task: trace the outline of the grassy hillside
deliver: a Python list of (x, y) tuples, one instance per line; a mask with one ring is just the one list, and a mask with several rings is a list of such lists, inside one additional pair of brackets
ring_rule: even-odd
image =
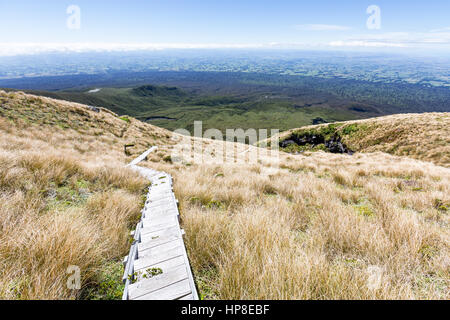
[[(176, 195), (179, 200), (183, 227), (186, 231), (186, 243), (200, 295), (207, 299), (450, 299), (449, 249), (450, 169), (407, 157), (391, 155), (378, 151), (371, 153), (359, 152), (352, 156), (319, 152), (296, 155), (280, 153), (278, 167), (276, 156), (263, 156), (255, 163), (199, 164), (186, 159), (174, 163), (170, 155), (175, 143), (169, 132), (131, 118), (121, 118), (105, 110), (96, 113), (81, 105), (23, 94), (0, 92), (0, 297), (8, 299), (33, 298), (65, 299), (70, 298), (117, 298), (120, 288), (120, 258), (126, 254), (129, 243), (127, 235), (138, 217), (142, 191), (147, 183), (124, 168), (125, 163), (153, 144), (161, 148), (142, 165), (171, 173), (174, 177)], [(83, 291), (73, 291), (65, 289), (67, 265), (81, 266)], [(449, 139), (446, 129), (437, 127), (422, 139)], [(204, 146), (222, 148), (218, 141), (199, 140)], [(123, 145), (134, 142), (130, 157), (124, 154)], [(434, 143), (423, 143), (423, 148), (433, 148)], [(417, 126), (422, 116), (416, 116)]]
[[(450, 123), (450, 113), (428, 113), (424, 114), (404, 114), (381, 117), (367, 120), (363, 120), (304, 127), (299, 129), (293, 129), (282, 133), (280, 136), (281, 141), (290, 139), (294, 136), (300, 136), (308, 134), (317, 135), (322, 135), (327, 139), (337, 134), (342, 138), (342, 142), (346, 144), (351, 150), (359, 152), (373, 152), (380, 151), (395, 155), (406, 156), (413, 158), (432, 162), (446, 167), (450, 167), (450, 128), (448, 124)], [(304, 150), (312, 150), (311, 145), (301, 148)], [(297, 151), (295, 147), (285, 151)]]
[[(109, 111), (94, 112), (81, 105), (16, 93), (0, 92), (0, 299), (69, 299), (73, 298), (108, 299), (121, 297), (122, 258), (127, 254), (130, 244), (129, 232), (138, 221), (148, 183), (133, 172), (124, 168), (124, 164), (132, 158), (124, 156), (123, 145), (135, 142), (136, 146), (131, 152), (140, 153), (153, 144), (167, 142), (169, 135), (164, 130), (130, 119), (121, 119)], [(83, 291), (67, 290), (67, 269), (71, 264), (81, 268)]]

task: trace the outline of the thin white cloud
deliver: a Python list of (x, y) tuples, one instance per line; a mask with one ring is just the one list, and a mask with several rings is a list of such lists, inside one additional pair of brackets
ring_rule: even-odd
[(450, 46), (450, 32), (398, 32), (392, 32), (388, 33), (370, 34), (365, 34), (344, 39), (330, 42), (329, 45), (335, 47), (397, 47), (420, 48), (427, 48), (430, 46)]
[(442, 28), (436, 29), (430, 31), (431, 33), (442, 32), (446, 32), (450, 31), (450, 27), (446, 27)]
[(347, 26), (336, 25), (320, 24), (305, 24), (303, 25), (297, 25), (296, 24), (295, 29), (302, 31), (341, 31), (350, 30), (351, 28)]
[(158, 51), (168, 49), (296, 49), (300, 50), (305, 49), (321, 49), (357, 47), (376, 48), (403, 48), (442, 49), (450, 51), (450, 31), (446, 32), (428, 32), (418, 33), (398, 32), (367, 34), (356, 35), (352, 37), (338, 38), (332, 41), (302, 42), (289, 42), (283, 43), (279, 42), (234, 44), (208, 43), (138, 43), (132, 44), (128, 43), (0, 43), (0, 56), (6, 56), (29, 55), (47, 53), (74, 53), (97, 52), (121, 52), (144, 51)]
[(135, 44), (113, 43), (0, 43), (0, 56), (28, 55), (46, 53), (74, 53), (97, 52), (119, 52), (142, 51), (155, 51), (167, 49), (245, 49), (269, 47), (271, 45), (259, 44), (216, 44), (212, 43), (202, 44), (176, 43), (141, 43)]
[(333, 41), (328, 44), (332, 47), (388, 47), (403, 48), (407, 45), (400, 43), (378, 42), (376, 41)]

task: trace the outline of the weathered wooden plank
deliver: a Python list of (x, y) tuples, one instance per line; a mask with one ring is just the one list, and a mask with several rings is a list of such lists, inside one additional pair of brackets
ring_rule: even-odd
[(175, 201), (170, 201), (170, 200), (165, 203), (167, 205), (151, 207), (151, 204), (147, 204), (145, 209), (144, 210), (145, 212), (150, 214), (154, 213), (158, 213), (163, 212), (169, 210), (176, 210), (178, 209), (177, 202)]
[(185, 261), (183, 257), (184, 256), (178, 256), (171, 259), (167, 260), (151, 265), (147, 266), (144, 268), (139, 268), (135, 269), (135, 272), (140, 273), (145, 270), (155, 268), (159, 268), (163, 270), (163, 272), (166, 270), (172, 269), (179, 266), (184, 265), (185, 265)]
[(138, 243), (138, 252), (142, 252), (151, 248), (182, 238), (181, 234), (178, 232), (170, 234), (169, 234), (158, 237), (155, 237), (149, 240)]
[(160, 215), (165, 213), (167, 214), (174, 213), (174, 212), (178, 213), (178, 206), (173, 203), (172, 204), (168, 204), (164, 206), (161, 206), (153, 208), (147, 208), (145, 211), (145, 217), (155, 216)]
[(192, 296), (189, 282), (186, 278), (185, 280), (180, 281), (171, 285), (161, 289), (144, 295), (137, 298), (137, 300), (176, 300), (191, 295)]
[(188, 279), (188, 274), (185, 265), (182, 265), (168, 270), (162, 274), (151, 278), (142, 280), (129, 286), (129, 299), (135, 299), (141, 296), (154, 292), (158, 290), (169, 286), (175, 283), (179, 282), (183, 280)]
[(173, 191), (170, 187), (169, 189), (159, 190), (152, 191), (148, 194), (149, 200), (149, 202), (153, 200), (153, 199), (157, 199), (164, 196), (173, 196)]
[(175, 203), (176, 205), (176, 201), (175, 197), (171, 196), (170, 197), (166, 197), (162, 199), (157, 200), (153, 200), (146, 206), (149, 208), (155, 208), (162, 205), (166, 204), (170, 205), (169, 204)]
[(157, 147), (152, 147), (152, 148), (145, 152), (137, 158), (131, 162), (128, 166), (134, 166), (138, 164), (138, 163), (142, 161), (152, 152), (158, 149)]
[(172, 190), (173, 184), (168, 182), (164, 183), (158, 183), (153, 181), (152, 184), (150, 191), (155, 192), (153, 191), (164, 190)]
[(170, 225), (174, 223), (175, 221), (179, 221), (177, 215), (165, 215), (158, 217), (154, 217), (142, 219), (143, 224), (143, 228), (144, 230), (153, 226)]
[(155, 195), (150, 194), (150, 199), (151, 199), (149, 203), (151, 204), (152, 203), (174, 199), (176, 199), (175, 198), (172, 192), (166, 192), (164, 193), (163, 193)]
[(148, 208), (142, 211), (145, 215), (144, 218), (153, 217), (155, 217), (166, 214), (164, 215), (178, 214), (178, 206), (176, 206), (172, 204), (173, 205), (168, 205), (164, 207), (158, 208)]
[(152, 180), (152, 187), (154, 188), (159, 187), (163, 187), (172, 186), (173, 183), (172, 179), (168, 179), (162, 178), (164, 179), (159, 178), (155, 178), (153, 179)]
[(156, 197), (165, 194), (169, 195), (173, 194), (173, 189), (171, 185), (167, 185), (169, 186), (160, 187), (153, 189), (149, 191), (149, 196), (152, 197)]
[(160, 175), (153, 177), (153, 181), (154, 185), (169, 184), (171, 184), (172, 180), (165, 175), (161, 174)]
[(168, 192), (172, 193), (173, 189), (172, 185), (170, 184), (164, 184), (162, 185), (153, 185), (149, 192), (152, 194), (155, 194), (159, 192)]
[(174, 212), (178, 213), (178, 207), (174, 206), (170, 206), (169, 208), (152, 208), (150, 211), (150, 208), (145, 209), (146, 217), (147, 215), (150, 216), (157, 215), (166, 213), (169, 214)]
[(173, 207), (177, 207), (177, 204), (175, 199), (171, 200), (169, 200), (164, 202), (154, 203), (154, 204), (152, 203), (148, 204), (147, 207), (148, 209), (152, 209), (154, 210), (158, 208), (160, 209)]
[(166, 229), (172, 227), (178, 227), (179, 229), (179, 222), (177, 221), (172, 221), (174, 222), (160, 224), (148, 226), (149, 227), (142, 228), (141, 233), (141, 235), (145, 235), (145, 234), (154, 232)]
[(154, 190), (162, 189), (167, 188), (171, 188), (172, 186), (172, 180), (164, 181), (158, 181), (158, 179), (152, 179), (152, 184), (151, 188)]
[(193, 293), (189, 294), (186, 296), (182, 297), (176, 300), (194, 300), (193, 294), (191, 294)]
[(181, 247), (183, 250), (183, 245), (181, 237), (168, 242), (160, 244), (160, 245), (150, 248), (148, 248), (144, 250), (138, 251), (138, 257), (140, 258), (148, 256), (158, 256), (164, 253), (177, 248), (177, 247)]
[(178, 207), (175, 203), (171, 203), (163, 206), (160, 206), (153, 208), (148, 207), (150, 208), (145, 209), (145, 218), (152, 216), (156, 216), (161, 215), (165, 213), (169, 215), (171, 212), (172, 214), (176, 212), (177, 214), (179, 213), (178, 208)]
[(172, 209), (173, 210), (160, 211), (156, 213), (152, 212), (147, 212), (143, 213), (143, 217), (142, 220), (147, 220), (156, 219), (169, 216), (173, 216), (178, 218), (179, 214), (180, 213), (176, 210)]
[(174, 227), (170, 227), (159, 230), (154, 232), (150, 232), (143, 234), (141, 232), (141, 242), (145, 242), (149, 240), (150, 240), (166, 235), (174, 234), (178, 234), (179, 233), (179, 229), (178, 226), (172, 226)]
[(148, 195), (149, 199), (148, 204), (150, 204), (154, 202), (163, 200), (168, 199), (168, 200), (173, 199), (175, 199), (175, 197), (172, 191), (165, 191), (167, 192), (155, 193), (157, 194), (151, 193)]
[(141, 269), (147, 268), (150, 266), (178, 257), (183, 255), (183, 248), (181, 247), (177, 247), (173, 249), (162, 253), (158, 255), (149, 256), (145, 256), (141, 258), (136, 259), (134, 262), (134, 266), (136, 270)]
[(147, 213), (143, 214), (142, 219), (142, 220), (151, 221), (151, 219), (158, 219), (164, 217), (174, 217), (178, 219), (179, 219), (179, 212), (176, 210), (169, 210), (165, 211), (161, 211), (157, 213)]

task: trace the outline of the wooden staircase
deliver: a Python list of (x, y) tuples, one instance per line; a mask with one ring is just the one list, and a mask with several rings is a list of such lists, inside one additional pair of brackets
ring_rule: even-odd
[(127, 166), (140, 173), (151, 182), (144, 209), (142, 211), (142, 217), (134, 232), (134, 241), (131, 247), (129, 255), (124, 259), (125, 271), (123, 279), (125, 286), (122, 300), (199, 300), (183, 239), (184, 231), (180, 228), (179, 219), (178, 203), (173, 192), (173, 180), (169, 174), (150, 169), (137, 166), (139, 162), (145, 159), (157, 147), (153, 147)]

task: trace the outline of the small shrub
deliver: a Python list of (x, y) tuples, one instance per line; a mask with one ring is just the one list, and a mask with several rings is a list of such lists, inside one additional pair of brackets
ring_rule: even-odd
[(166, 155), (163, 159), (163, 161), (167, 162), (168, 163), (172, 163), (173, 161), (172, 162), (172, 158), (169, 154), (167, 157)]
[(438, 210), (444, 212), (448, 211), (448, 206), (446, 204), (445, 205), (441, 199), (437, 199), (437, 197), (433, 202), (433, 207)]
[(369, 206), (365, 205), (356, 205), (355, 208), (360, 215), (367, 217), (373, 217), (375, 214), (373, 210)]
[(222, 209), (224, 208), (224, 204), (220, 201), (216, 200), (212, 200), (205, 206), (209, 209)]
[(337, 184), (342, 186), (346, 186), (348, 183), (347, 178), (343, 175), (341, 173), (335, 172), (337, 173), (333, 173), (333, 181)]
[(262, 187), (264, 194), (269, 195), (276, 195), (278, 194), (278, 190), (272, 185), (268, 183), (265, 183)]
[(119, 119), (124, 121), (128, 123), (131, 123), (131, 121), (128, 116), (121, 116), (123, 117), (119, 117)]
[(342, 134), (345, 135), (350, 135), (355, 133), (359, 131), (359, 129), (358, 124), (352, 124), (345, 126), (342, 130)]
[(419, 250), (419, 252), (424, 259), (429, 259), (436, 255), (438, 251), (434, 246), (427, 245), (423, 245)]

